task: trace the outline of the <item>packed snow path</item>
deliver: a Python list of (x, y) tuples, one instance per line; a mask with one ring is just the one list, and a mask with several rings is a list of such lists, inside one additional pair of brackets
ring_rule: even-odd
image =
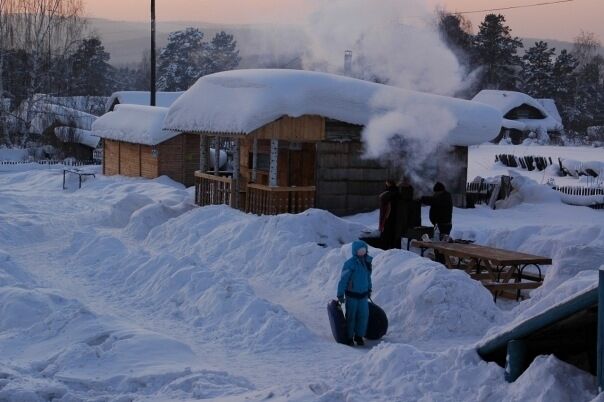
[[(523, 399), (540, 396), (559, 401), (570, 395), (589, 401), (594, 395), (593, 378), (553, 358), (539, 359), (512, 389), (503, 380), (503, 369), (481, 361), (473, 350), (473, 343), (526, 310), (548, 303), (546, 292), (506, 313), (494, 305), (488, 292), (461, 272), (453, 272), (411, 253), (375, 251), (374, 299), (387, 310), (392, 325), (386, 338), (377, 348), (350, 349), (332, 341), (325, 310), (326, 302), (333, 297), (342, 263), (348, 258), (351, 243), (364, 226), (360, 223), (373, 224), (376, 214), (361, 215), (346, 222), (320, 210), (294, 216), (260, 217), (243, 214), (226, 207), (195, 208), (191, 205), (192, 193), (164, 178), (151, 181), (100, 176), (77, 191), (61, 191), (61, 170), (51, 169), (0, 174), (0, 354), (0, 400), (190, 400), (206, 398), (237, 401), (262, 399), (311, 401), (402, 400), (498, 400), (510, 395)], [(465, 221), (457, 227), (459, 233), (488, 243), (544, 253), (553, 249), (567, 250), (565, 263), (580, 262), (584, 271), (595, 270), (596, 260), (602, 258), (603, 229), (594, 222), (600, 212), (580, 208), (571, 221), (554, 227), (527, 220), (533, 214), (529, 205), (525, 210), (508, 211), (497, 217), (490, 210), (456, 211)], [(571, 280), (575, 273), (552, 268), (555, 280), (543, 286), (552, 289)], [(530, 375), (547, 375), (554, 385), (535, 391)], [(488, 229), (493, 219), (498, 219), (497, 229)], [(575, 242), (564, 239), (571, 230)]]

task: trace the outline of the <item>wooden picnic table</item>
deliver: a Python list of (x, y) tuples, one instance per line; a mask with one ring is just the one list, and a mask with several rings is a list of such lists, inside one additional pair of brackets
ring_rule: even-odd
[[(541, 265), (552, 265), (551, 258), (475, 244), (435, 241), (421, 241), (413, 240), (412, 245), (421, 249), (423, 253), (426, 249), (430, 248), (443, 255), (446, 267), (453, 269), (463, 269), (474, 278), (482, 282), (484, 286), (491, 290), (495, 298), (502, 290), (516, 290), (516, 298), (519, 298), (521, 289), (533, 289), (539, 287), (543, 280), (541, 269)], [(534, 266), (538, 272), (538, 276), (523, 271), (530, 266)], [(453, 264), (452, 256), (457, 258), (457, 264)], [(522, 282), (523, 278), (529, 281)]]

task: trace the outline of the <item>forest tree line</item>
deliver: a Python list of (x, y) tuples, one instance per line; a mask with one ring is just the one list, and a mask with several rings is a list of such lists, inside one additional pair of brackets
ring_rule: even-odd
[[(118, 90), (148, 90), (151, 73), (149, 50), (145, 51), (139, 65), (132, 67), (115, 67), (110, 64), (110, 56), (99, 37), (90, 32), (83, 14), (83, 0), (0, 0), (0, 143), (16, 143), (12, 138), (28, 131), (36, 100), (43, 99), (35, 94), (46, 94), (53, 97), (94, 96), (105, 97)], [(451, 48), (468, 72), (470, 85), (455, 96), (470, 98), (482, 89), (518, 90), (537, 98), (554, 98), (568, 132), (581, 137), (589, 126), (604, 126), (604, 59), (600, 53), (601, 44), (593, 34), (581, 33), (577, 38), (571, 51), (557, 51), (542, 40), (525, 50), (518, 37), (512, 36), (512, 31), (502, 15), (490, 14), (485, 17), (475, 32), (469, 22), (461, 16), (440, 11), (437, 20), (438, 29), (445, 43)], [(157, 62), (157, 89), (163, 91), (185, 91), (202, 75), (237, 68), (241, 60), (234, 36), (221, 31), (209, 39), (196, 27), (170, 33), (166, 46), (159, 51)]]

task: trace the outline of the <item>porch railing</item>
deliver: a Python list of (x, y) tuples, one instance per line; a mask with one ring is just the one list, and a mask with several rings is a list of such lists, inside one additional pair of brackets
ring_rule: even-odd
[(274, 215), (284, 213), (298, 213), (314, 207), (316, 187), (312, 186), (298, 187), (272, 187), (256, 184), (248, 184), (246, 196), (245, 211), (261, 215)]
[(196, 185), (195, 200), (196, 204), (201, 206), (210, 205), (218, 205), (222, 204), (231, 205), (232, 189), (232, 178), (230, 177), (217, 176), (212, 174), (204, 173), (200, 171), (195, 171), (195, 187)]

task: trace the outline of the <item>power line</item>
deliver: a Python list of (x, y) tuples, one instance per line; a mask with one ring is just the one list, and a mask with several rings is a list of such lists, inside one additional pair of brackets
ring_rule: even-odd
[(555, 1), (550, 1), (530, 4), (497, 8), (477, 10), (454, 12), (454, 14), (465, 14), (480, 13), (497, 11), (501, 11), (515, 9), (534, 7), (553, 5), (557, 4), (574, 2), (576, 0), (557, 0)]

